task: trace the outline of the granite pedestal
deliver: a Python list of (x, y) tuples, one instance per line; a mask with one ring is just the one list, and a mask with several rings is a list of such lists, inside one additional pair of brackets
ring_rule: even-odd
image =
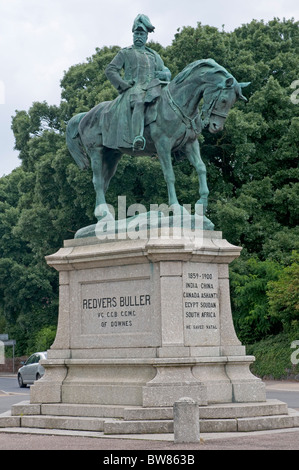
[[(100, 240), (92, 237), (66, 241), (58, 252), (47, 257), (48, 264), (59, 271), (60, 283), (59, 315), (56, 339), (44, 361), (45, 375), (31, 387), (30, 401), (13, 405), (11, 413), (0, 416), (0, 428), (21, 427), (28, 432), (49, 429), (90, 431), (98, 435), (121, 435), (174, 433), (174, 439), (186, 439), (182, 424), (176, 429), (182, 417), (177, 413), (175, 404), (187, 401), (199, 407), (200, 431), (204, 433), (253, 431), (299, 427), (299, 412), (288, 408), (286, 404), (277, 400), (266, 400), (264, 383), (250, 372), (250, 366), (255, 357), (247, 356), (235, 333), (231, 314), (228, 266), (240, 253), (240, 248), (227, 243), (219, 232), (184, 233), (183, 238), (170, 237), (161, 229), (156, 237), (149, 237), (147, 232), (139, 239)], [(198, 426), (194, 421), (193, 440), (198, 438)]]
[(257, 402), (265, 402), (265, 387), (261, 380), (252, 375), (249, 368), (255, 357), (247, 355), (236, 335), (232, 319), (229, 288), (229, 263), (239, 256), (241, 248), (232, 245), (222, 238), (221, 232), (202, 231), (202, 236), (195, 237), (193, 232), (185, 233), (183, 238), (164, 236), (160, 230), (158, 237), (99, 241), (96, 237), (64, 241), (64, 246), (56, 253), (47, 257), (47, 264), (59, 271), (60, 283), (59, 316), (57, 335), (44, 364), (46, 372), (43, 378), (31, 387), (31, 404), (59, 403), (64, 404), (89, 404), (107, 406), (170, 407), (182, 397), (189, 397), (201, 406), (213, 404)]

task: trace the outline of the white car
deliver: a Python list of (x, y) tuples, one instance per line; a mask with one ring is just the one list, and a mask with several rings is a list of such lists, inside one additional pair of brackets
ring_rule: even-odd
[(17, 377), (19, 386), (21, 388), (25, 387), (29, 384), (33, 384), (35, 381), (40, 379), (44, 374), (45, 370), (43, 366), (39, 362), (39, 361), (47, 358), (47, 352), (38, 352), (31, 355), (24, 364), (21, 368), (19, 368)]

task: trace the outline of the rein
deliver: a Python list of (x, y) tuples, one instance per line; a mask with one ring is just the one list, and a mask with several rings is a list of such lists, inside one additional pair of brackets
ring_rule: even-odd
[(169, 87), (167, 87), (166, 92), (169, 102), (170, 107), (172, 108), (175, 113), (179, 114), (182, 120), (186, 126), (187, 128), (191, 128), (197, 135), (200, 134), (201, 130), (201, 124), (199, 129), (197, 126), (198, 118), (200, 118), (199, 112), (197, 112), (195, 116), (191, 119), (174, 100), (170, 92)]

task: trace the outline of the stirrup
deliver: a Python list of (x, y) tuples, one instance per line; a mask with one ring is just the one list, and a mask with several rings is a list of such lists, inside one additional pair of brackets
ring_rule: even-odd
[(133, 150), (144, 150), (146, 143), (146, 141), (144, 137), (140, 135), (140, 136), (135, 137), (134, 141), (133, 142)]

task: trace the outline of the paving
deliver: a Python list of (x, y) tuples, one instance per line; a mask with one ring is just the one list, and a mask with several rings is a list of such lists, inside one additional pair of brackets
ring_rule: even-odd
[(22, 431), (15, 429), (5, 430), (1, 430), (0, 435), (0, 450), (92, 450), (111, 451), (115, 450), (130, 451), (136, 451), (140, 450), (151, 451), (182, 451), (193, 450), (197, 451), (206, 450), (299, 450), (299, 428), (292, 428), (291, 430), (250, 432), (245, 434), (241, 433), (221, 433), (221, 436), (217, 435), (201, 435), (199, 443), (181, 444), (175, 444), (173, 441), (173, 435), (143, 435), (137, 438), (130, 436), (123, 436), (106, 437), (84, 432), (44, 430), (23, 429)]
[[(186, 451), (195, 451), (194, 456), (198, 451), (211, 450), (299, 450), (299, 427), (279, 430), (230, 433), (200, 433), (200, 443), (174, 444), (174, 434), (155, 434), (108, 436), (100, 432), (92, 432), (23, 428), (0, 428), (0, 450), (96, 450), (104, 452), (103, 455), (107, 455), (107, 451), (123, 451), (126, 456), (132, 451), (132, 456), (138, 451), (145, 451), (144, 456), (148, 455), (152, 451), (157, 451), (182, 454)], [(299, 382), (285, 381), (266, 382), (267, 390), (299, 392)], [(142, 458), (141, 463), (147, 463)]]

